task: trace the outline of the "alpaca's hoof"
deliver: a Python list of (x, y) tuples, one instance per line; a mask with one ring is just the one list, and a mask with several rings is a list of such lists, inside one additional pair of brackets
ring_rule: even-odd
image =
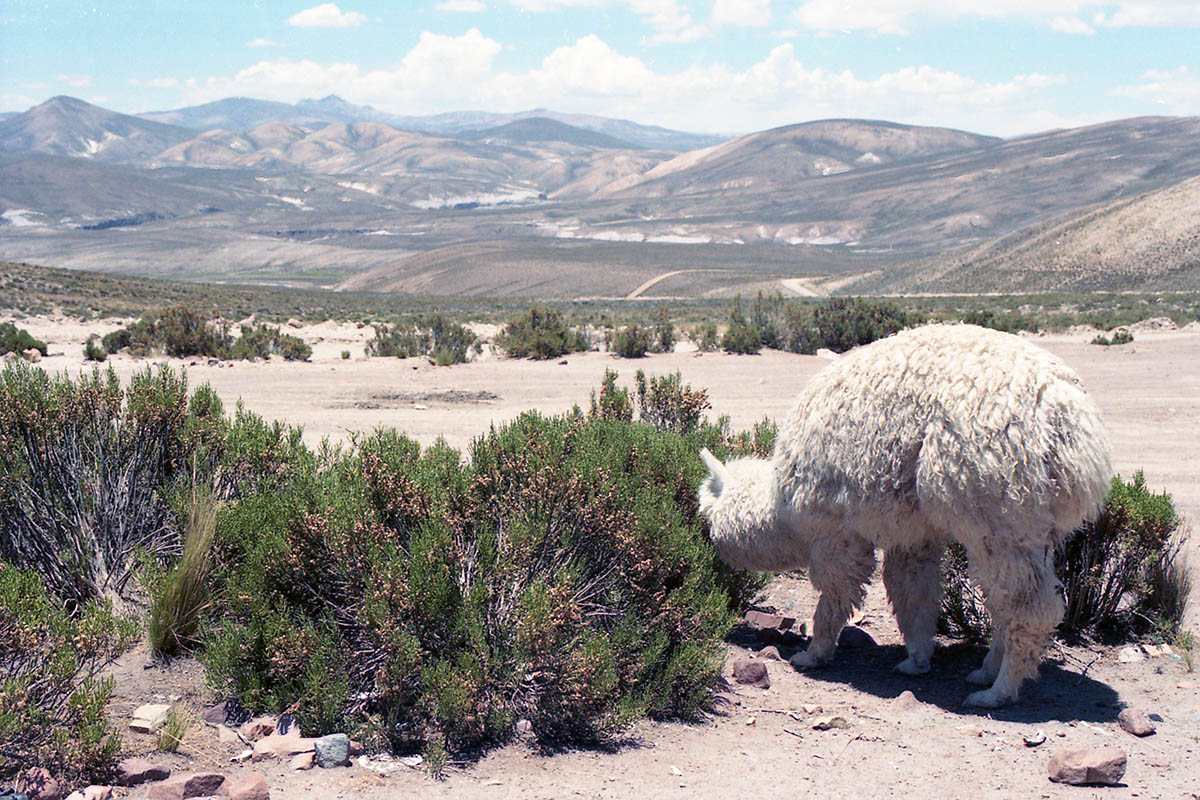
[(821, 658), (807, 650), (796, 654), (791, 657), (789, 662), (794, 668), (799, 669), (818, 668), (823, 666), (827, 663), (827, 659)]
[(895, 670), (901, 673), (912, 676), (921, 675), (929, 672), (931, 668), (929, 661), (918, 661), (911, 657), (909, 657), (895, 666)]
[(991, 688), (969, 694), (964, 701), (965, 705), (983, 708), (996, 708), (1005, 704), (1014, 699), (1005, 692), (995, 688)]
[(966, 681), (970, 684), (974, 685), (987, 686), (991, 685), (994, 681), (996, 676), (990, 673), (982, 667), (973, 671), (966, 676)]

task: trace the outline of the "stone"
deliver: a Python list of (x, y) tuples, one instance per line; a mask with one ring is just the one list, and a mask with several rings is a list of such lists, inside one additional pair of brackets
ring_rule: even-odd
[(113, 795), (111, 786), (90, 785), (82, 790), (77, 790), (68, 795), (66, 800), (112, 800)]
[(265, 737), (276, 734), (277, 719), (273, 716), (266, 715), (253, 718), (243, 723), (238, 729), (240, 736), (248, 743), (253, 743)]
[[(351, 739), (349, 743), (349, 755), (352, 757), (359, 756), (365, 753), (365, 748), (361, 743), (355, 740)], [(520, 720), (518, 720), (518, 729), (520, 725)]]
[(897, 711), (903, 712), (912, 710), (923, 705), (910, 690), (905, 690), (892, 701), (892, 707)]
[(878, 646), (873, 637), (863, 629), (856, 626), (851, 625), (843, 628), (839, 635), (837, 644), (841, 647), (852, 648), (873, 648)]
[(773, 645), (769, 645), (758, 650), (758, 656), (763, 659), (783, 661), (783, 660), (778, 648)]
[(22, 356), (25, 360), (31, 363), (38, 363), (41, 359), (41, 352), (35, 348), (31, 348), (23, 351)]
[(235, 730), (223, 724), (216, 726), (218, 738), (219, 742), (228, 744), (231, 743), (242, 743), (243, 739)]
[(336, 733), (327, 735), (316, 739), (314, 745), (317, 765), (323, 768), (329, 768), (345, 766), (349, 764), (349, 737), (343, 733)]
[(760, 661), (748, 659), (742, 659), (735, 662), (733, 666), (733, 677), (738, 683), (750, 685), (765, 689), (770, 687), (771, 683), (766, 664)]
[(835, 729), (842, 729), (849, 728), (850, 724), (844, 717), (835, 715), (822, 715), (824, 716), (815, 717), (811, 722), (812, 729), (821, 731)]
[(244, 763), (252, 759), (253, 755), (253, 749), (246, 749), (241, 751), (229, 759), (231, 763)]
[(289, 318), (286, 324), (292, 328), (299, 329), (304, 327), (304, 323), (299, 320), (295, 318)]
[(45, 767), (32, 767), (19, 774), (14, 783), (14, 787), (17, 792), (25, 794), (29, 800), (60, 800), (63, 794), (57, 781)]
[(289, 767), (293, 770), (307, 770), (312, 769), (315, 764), (315, 752), (306, 752), (295, 755), (289, 762)]
[(315, 739), (292, 736), (282, 736), (273, 734), (262, 738), (254, 742), (252, 760), (256, 762), (268, 759), (289, 758), (297, 754), (314, 751)]
[(812, 704), (802, 704), (800, 707), (801, 711), (806, 715), (818, 714), (823, 711), (823, 706)]
[(1146, 712), (1140, 709), (1126, 708), (1121, 711), (1118, 716), (1118, 722), (1121, 728), (1132, 735), (1139, 737), (1149, 736), (1156, 733), (1156, 727)]
[(152, 800), (184, 800), (185, 798), (206, 797), (223, 793), (226, 776), (220, 773), (205, 772), (203, 773), (186, 773), (170, 777), (166, 780), (151, 785), (147, 796)]
[(222, 794), (226, 794), (233, 800), (269, 800), (269, 785), (264, 774), (257, 772), (252, 772), (231, 777), (227, 780), (222, 788)]
[(1023, 736), (1023, 742), (1026, 747), (1031, 748), (1037, 747), (1045, 743), (1046, 737), (1044, 733), (1040, 730), (1036, 730), (1034, 733)]
[(1140, 649), (1132, 646), (1128, 646), (1121, 649), (1118, 654), (1118, 663), (1135, 663), (1144, 660), (1144, 656)]
[(755, 610), (746, 611), (744, 621), (748, 626), (756, 631), (764, 631), (768, 630), (781, 632), (791, 629), (797, 620), (793, 617), (788, 617)]
[(1176, 684), (1176, 688), (1181, 689), (1188, 690), (1192, 690), (1197, 688), (1197, 684), (1192, 681), (1188, 681), (1184, 680), (1186, 681), (1181, 681)]
[(117, 784), (124, 786), (135, 786), (143, 783), (166, 780), (171, 774), (171, 770), (167, 767), (160, 764), (156, 764), (144, 758), (133, 757), (124, 759), (117, 764), (116, 769)]
[(1099, 748), (1071, 750), (1062, 750), (1054, 753), (1049, 762), (1049, 777), (1051, 781), (1076, 785), (1098, 784), (1103, 785), (1118, 785), (1124, 774), (1127, 760), (1126, 754), (1118, 748), (1110, 746)]
[(153, 733), (165, 725), (168, 719), (171, 707), (167, 704), (144, 704), (134, 711), (130, 724), (132, 730), (142, 733)]
[(202, 717), (205, 722), (211, 725), (238, 726), (250, 719), (251, 715), (244, 708), (238, 700), (229, 698), (211, 707), (205, 711)]

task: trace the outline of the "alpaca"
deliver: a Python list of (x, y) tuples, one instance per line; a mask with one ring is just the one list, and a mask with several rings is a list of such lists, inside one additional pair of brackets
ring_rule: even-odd
[(741, 458), (724, 465), (706, 450), (700, 453), (711, 473), (699, 489), (700, 510), (710, 523), (711, 538), (722, 559), (733, 567), (767, 571), (805, 569), (819, 594), (810, 646), (791, 660), (796, 667), (819, 667), (834, 655), (838, 635), (852, 611), (862, 604), (878, 547), (884, 551), (883, 581), (908, 653), (896, 669), (911, 676), (928, 672), (942, 593), (940, 561), (945, 543), (955, 541), (966, 547), (971, 577), (983, 591), (995, 633), (983, 665), (968, 676), (969, 683), (990, 687), (968, 695), (966, 704), (991, 708), (1016, 700), (1024, 680), (1035, 677), (1049, 636), (1062, 617), (1064, 604), (1053, 567), (1054, 548), (1098, 508), (1111, 481), (1110, 443), (1097, 408), (1075, 373), (1055, 356), (1016, 336), (970, 325), (931, 325), (905, 331), (849, 352), (816, 374), (804, 387), (783, 426), (771, 459)]

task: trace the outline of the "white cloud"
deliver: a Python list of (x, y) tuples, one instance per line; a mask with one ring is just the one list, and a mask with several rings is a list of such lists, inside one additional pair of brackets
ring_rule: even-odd
[(91, 86), (93, 81), (93, 77), (87, 74), (71, 75), (63, 74), (59, 74), (56, 79), (73, 87), (79, 88)]
[(282, 46), (282, 43), (260, 37), (246, 42), (245, 46), (248, 47), (258, 48), (263, 47), (277, 47)]
[(1117, 4), (1116, 10), (1111, 12), (1101, 11), (1096, 13), (1093, 21), (1096, 25), (1106, 27), (1129, 27), (1133, 26), (1154, 27), (1200, 27), (1200, 4), (1193, 2), (1180, 3), (1176, 2), (1132, 2)]
[(1051, 29), (1057, 32), (1075, 35), (1094, 35), (1097, 31), (1093, 27), (1083, 20), (1077, 17), (1067, 16), (1053, 18), (1050, 24)]
[(1186, 115), (1200, 114), (1200, 73), (1193, 73), (1186, 65), (1168, 70), (1151, 70), (1140, 75), (1142, 82), (1135, 86), (1122, 86), (1114, 90), (1114, 94), (1128, 98), (1158, 105), (1171, 114)]
[(159, 78), (151, 79), (146, 82), (147, 86), (155, 88), (172, 88), (178, 86), (180, 82), (177, 78), (171, 77), (167, 77), (165, 78)]
[(687, 7), (679, 0), (505, 0), (508, 4), (527, 12), (547, 13), (573, 8), (620, 6), (640, 17), (643, 23), (653, 29), (653, 33), (644, 40), (645, 44), (677, 43), (694, 41), (706, 35), (708, 31), (707, 27), (695, 23)]
[(435, 6), (436, 10), (447, 12), (479, 13), (487, 10), (486, 4), (480, 0), (443, 0)]
[(770, 21), (770, 0), (715, 0), (711, 14), (711, 20), (716, 25), (750, 27), (759, 27), (766, 26)]
[(325, 3), (303, 10), (288, 18), (287, 23), (292, 26), (303, 27), (338, 28), (356, 27), (367, 21), (367, 16), (361, 12), (353, 11), (343, 12), (335, 3)]

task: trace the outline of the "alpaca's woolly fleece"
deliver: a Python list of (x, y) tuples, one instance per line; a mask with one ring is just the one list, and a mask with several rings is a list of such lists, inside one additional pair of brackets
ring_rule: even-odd
[(1111, 479), (1109, 440), (1097, 408), (1074, 372), (1052, 354), (1016, 336), (968, 325), (934, 325), (905, 331), (845, 354), (806, 383), (782, 428), (771, 460), (742, 459), (724, 466), (710, 461), (713, 474), (699, 492), (718, 552), (731, 566), (780, 571), (810, 566), (810, 577), (822, 596), (815, 619), (814, 641), (801, 664), (818, 663), (831, 655), (838, 630), (822, 630), (822, 621), (839, 629), (850, 610), (862, 601), (862, 586), (874, 568), (874, 546), (885, 549), (885, 581), (911, 656), (900, 668), (909, 673), (927, 669), (940, 593), (940, 549), (947, 540), (961, 542), (968, 552), (973, 577), (985, 592), (997, 635), (983, 669), (971, 678), (996, 684), (970, 698), (975, 704), (994, 705), (1014, 698), (1022, 680), (1035, 674), (1044, 640), (1062, 615), (1062, 603), (1052, 569), (1052, 548), (1098, 508)]

